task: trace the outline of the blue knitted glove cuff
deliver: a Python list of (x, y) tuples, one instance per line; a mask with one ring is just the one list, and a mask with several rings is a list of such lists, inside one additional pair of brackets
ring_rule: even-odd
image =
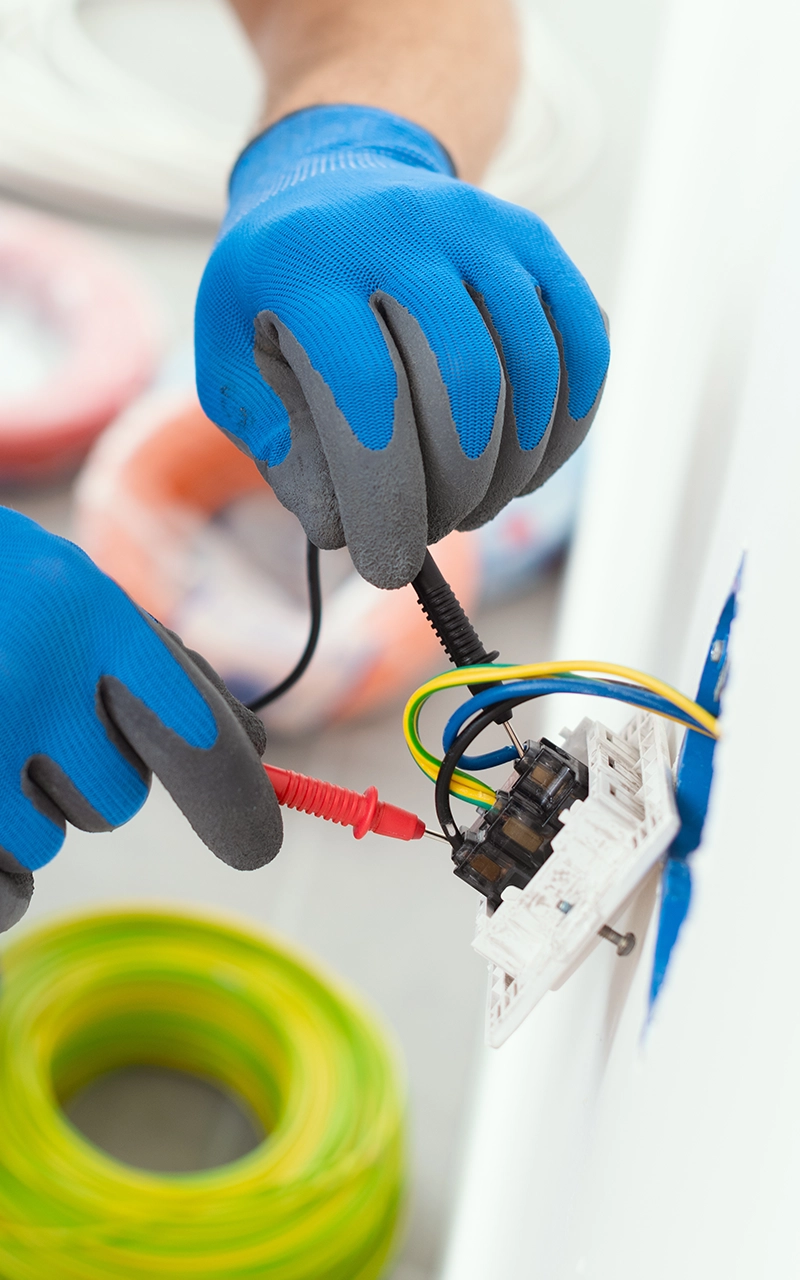
[(422, 127), (398, 115), (374, 107), (338, 104), (305, 108), (283, 118), (252, 141), (240, 156), (231, 174), (229, 190), (230, 206), (223, 231), (263, 200), (321, 173), (347, 169), (372, 169), (401, 164), (455, 177), (454, 165), (445, 148)]

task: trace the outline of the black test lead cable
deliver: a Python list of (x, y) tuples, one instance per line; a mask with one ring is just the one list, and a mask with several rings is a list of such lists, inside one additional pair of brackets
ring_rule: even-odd
[[(421, 606), (452, 663), (457, 667), (490, 664), (499, 656), (498, 651), (487, 653), (466, 613), (427, 549), (422, 568), (412, 584)], [(250, 710), (259, 711), (285, 694), (303, 675), (310, 663), (318, 643), (322, 613), (322, 600), (320, 582), (319, 549), (309, 540), (307, 546), (307, 576), (311, 618), (309, 636), (304, 650), (295, 667), (278, 685), (247, 704)], [(523, 755), (523, 747), (509, 722), (511, 713), (506, 706), (494, 709), (494, 721), (502, 724), (519, 754)], [(477, 684), (468, 686), (473, 693), (481, 692), (486, 686)]]
[[(436, 564), (430, 552), (426, 551), (422, 568), (412, 584), (422, 608), (453, 665), (459, 667), (492, 663), (498, 656), (498, 652), (487, 653), (463, 608)], [(250, 710), (259, 711), (282, 696), (301, 678), (313, 657), (319, 637), (322, 611), (319, 564), (319, 549), (309, 540), (307, 546), (307, 569), (308, 591), (311, 616), (309, 636), (304, 650), (295, 667), (278, 685), (247, 704)], [(473, 693), (479, 692), (484, 686), (469, 687)], [(519, 749), (519, 744), (513, 734), (512, 740)]]
[(320, 579), (320, 557), (319, 548), (308, 539), (306, 561), (309, 603), (310, 609), (310, 629), (306, 645), (296, 665), (278, 685), (246, 704), (251, 711), (257, 712), (278, 699), (297, 683), (308, 667), (316, 649), (320, 634), (322, 615), (322, 597)]
[[(423, 566), (412, 584), (422, 608), (453, 665), (458, 668), (475, 665), (489, 665), (499, 657), (498, 651), (487, 653), (466, 613), (427, 549)], [(510, 724), (511, 710), (504, 705), (493, 709), (491, 720), (502, 725), (519, 755), (524, 755), (524, 748)], [(473, 695), (484, 691), (486, 684), (467, 685)]]

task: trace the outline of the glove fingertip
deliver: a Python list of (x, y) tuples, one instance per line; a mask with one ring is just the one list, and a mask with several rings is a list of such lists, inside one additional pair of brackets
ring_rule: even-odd
[(354, 565), (359, 575), (372, 585), (384, 590), (397, 590), (411, 582), (421, 570), (427, 548), (426, 528), (414, 522), (415, 527), (409, 528), (407, 541), (398, 541), (395, 537), (387, 540), (369, 539), (350, 540), (348, 547)]
[[(266, 750), (267, 738), (266, 728), (259, 716), (236, 698), (231, 692), (220, 675), (204, 656), (186, 646), (182, 646), (201, 671), (222, 696), (247, 734), (257, 754), (261, 758)], [(178, 643), (183, 644), (179, 637), (174, 636)]]
[(30, 903), (34, 887), (33, 874), (26, 871), (16, 873), (0, 870), (0, 932), (5, 932), (14, 926), (25, 914)]
[(260, 760), (266, 738), (260, 720), (234, 700), (213, 668), (198, 655), (194, 655), (154, 619), (145, 618), (199, 694), (212, 717), (216, 733), (211, 745), (195, 745), (166, 724), (159, 716), (116, 677), (105, 678), (104, 700), (114, 724), (170, 793), (199, 837), (218, 858), (238, 870), (250, 870), (263, 866), (277, 854), (283, 836), (279, 805)]
[(224, 835), (218, 836), (212, 850), (219, 859), (238, 871), (255, 871), (271, 862), (279, 851), (283, 840), (283, 826), (280, 808), (266, 773), (262, 768), (262, 783), (248, 786), (247, 796), (220, 804), (219, 816), (224, 820)]

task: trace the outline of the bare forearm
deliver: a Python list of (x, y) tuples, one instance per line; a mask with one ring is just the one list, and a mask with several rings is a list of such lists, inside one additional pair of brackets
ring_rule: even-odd
[(472, 182), (480, 178), (505, 129), (519, 74), (515, 18), (511, 0), (231, 0), (262, 62), (269, 82), (263, 122), (264, 127), (290, 112), (315, 104), (348, 103), (376, 106), (410, 118), (433, 133), (452, 154), (460, 176)]

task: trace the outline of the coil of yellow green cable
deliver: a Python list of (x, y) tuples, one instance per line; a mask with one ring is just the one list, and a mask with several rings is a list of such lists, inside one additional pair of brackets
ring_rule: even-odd
[[(396, 1061), (382, 1030), (356, 999), (272, 939), (232, 922), (168, 911), (137, 909), (85, 913), (33, 930), (3, 949), (0, 997), (0, 1275), (5, 1280), (114, 1280), (190, 1276), (195, 1280), (369, 1280), (380, 1275), (392, 1251), (402, 1202), (405, 1104)], [(268, 1136), (253, 1152), (228, 1165), (192, 1174), (153, 1174), (121, 1164), (83, 1139), (58, 1104), (107, 1070), (142, 1063), (188, 1071), (223, 1085), (250, 1108)]]

